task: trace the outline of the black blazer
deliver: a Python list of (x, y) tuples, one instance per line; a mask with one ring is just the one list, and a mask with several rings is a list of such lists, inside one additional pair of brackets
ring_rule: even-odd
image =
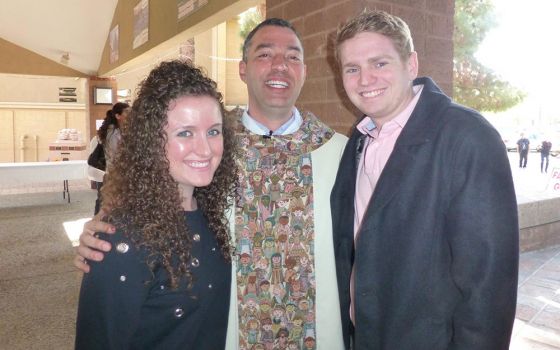
[[(231, 265), (224, 260), (214, 235), (210, 230), (201, 210), (185, 212), (192, 243), (191, 252), (192, 259), (191, 270), (193, 277), (191, 289), (186, 279), (180, 279), (178, 289), (169, 288), (169, 274), (159, 263), (159, 256), (148, 259), (149, 251), (143, 247), (138, 248), (119, 230), (113, 235), (99, 233), (101, 238), (112, 243), (112, 250), (106, 254), (102, 262), (90, 262), (91, 272), (83, 276), (77, 317), (75, 349), (80, 350), (146, 349), (199, 349), (210, 350), (225, 348), (231, 285)], [(155, 262), (153, 270), (148, 267), (147, 260)]]
[[(362, 135), (355, 130), (346, 147), (331, 196), (335, 256), (346, 347), (349, 347), (349, 336), (353, 331), (354, 349), (418, 350), (459, 349), (495, 350), (508, 348), (515, 314), (518, 266), (518, 230), (517, 207), (510, 167), (505, 148), (497, 131), (477, 112), (453, 103), (429, 78), (419, 78), (413, 83), (424, 85), (419, 101), (403, 130), (381, 175), (363, 219), (355, 249), (353, 231), (355, 179)], [(350, 322), (348, 310), (350, 301), (349, 284), (352, 265), (355, 269), (355, 330)]]

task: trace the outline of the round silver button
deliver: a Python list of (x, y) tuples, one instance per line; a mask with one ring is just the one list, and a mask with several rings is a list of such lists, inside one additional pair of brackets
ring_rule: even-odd
[(191, 263), (192, 266), (194, 267), (198, 267), (200, 265), (200, 261), (196, 258), (192, 258)]
[(119, 253), (126, 253), (129, 249), (129, 245), (126, 243), (122, 242), (118, 244), (116, 248)]
[(176, 308), (174, 311), (174, 315), (176, 318), (180, 318), (183, 317), (184, 313), (183, 309), (181, 308)]
[(164, 290), (165, 288), (164, 284), (163, 286), (162, 284), (160, 287), (160, 290)]
[(120, 279), (121, 283), (122, 282), (126, 281), (126, 276), (125, 275), (121, 275), (119, 279)]
[(215, 246), (213, 249), (212, 247), (212, 251), (215, 251), (216, 250)]
[(193, 236), (193, 240), (196, 242), (199, 242), (201, 238), (199, 234), (197, 233), (196, 232)]
[(209, 284), (208, 287), (210, 289), (212, 289), (213, 285), (212, 287), (212, 284)]

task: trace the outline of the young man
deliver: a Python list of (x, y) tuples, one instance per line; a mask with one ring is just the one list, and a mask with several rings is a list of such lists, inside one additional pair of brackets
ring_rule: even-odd
[[(543, 173), (543, 169), (545, 174), (546, 172), (547, 174), (549, 164), (549, 160), (550, 152), (552, 147), (552, 143), (550, 141), (544, 140), (541, 145), (540, 149), (541, 157), (541, 164), (540, 169), (541, 167), (541, 173)], [(544, 168), (543, 167), (544, 164)]]
[(481, 115), (472, 110), (454, 103), (428, 78), (417, 78), (418, 64), (408, 26), (398, 17), (378, 11), (364, 13), (346, 23), (337, 34), (336, 49), (345, 89), (350, 99), (365, 115), (348, 141), (331, 196), (334, 241), (341, 309), (346, 347), (349, 348), (352, 339), (354, 349), (414, 349), (418, 350), (459, 349), (495, 350), (508, 348), (515, 313), (518, 265), (518, 226), (516, 201), (510, 168), (505, 149), (499, 135)]
[(519, 157), (519, 167), (521, 168), (525, 168), (527, 164), (530, 141), (525, 137), (523, 133), (521, 133), (520, 138), (517, 142)]
[[(310, 113), (300, 113), (294, 105), (304, 83), (306, 70), (301, 42), (291, 24), (281, 19), (267, 19), (256, 27), (248, 36), (243, 47), (243, 58), (239, 66), (240, 77), (248, 86), (248, 109), (235, 117), (239, 119), (237, 134), (240, 151), (238, 165), (240, 174), (239, 197), (235, 211), (235, 220), (230, 220), (235, 239), (236, 252), (229, 321), (227, 349), (259, 345), (271, 350), (281, 335), (293, 341), (301, 348), (312, 342), (320, 349), (343, 349), (335, 270), (329, 197), (335, 179), (337, 166), (347, 138), (336, 133)], [(97, 231), (107, 232), (111, 226), (99, 221), (92, 221), (85, 226), (75, 265), (87, 273), (88, 268), (83, 259), (102, 260), (102, 253), (89, 248), (107, 251), (111, 248), (91, 235)], [(286, 316), (288, 306), (306, 321), (303, 327), (293, 324), (292, 319)], [(266, 335), (259, 337), (259, 325), (272, 324)], [(270, 291), (261, 290), (261, 286), (270, 286)], [(288, 259), (292, 268), (287, 268)]]

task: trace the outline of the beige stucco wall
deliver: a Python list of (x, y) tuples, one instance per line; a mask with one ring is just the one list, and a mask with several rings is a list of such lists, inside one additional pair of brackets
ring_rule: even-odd
[(226, 98), (226, 104), (231, 106), (246, 105), (247, 101), (247, 89), (245, 84), (239, 77), (239, 61), (242, 56), (241, 48), (243, 41), (239, 34), (239, 26), (236, 20), (231, 20), (226, 22), (227, 28), (226, 51), (226, 59), (225, 89), (227, 93)]
[(64, 87), (76, 88), (76, 93), (77, 103), (84, 104), (87, 99), (86, 90), (87, 79), (84, 78), (30, 75), (0, 74), (0, 103), (11, 103), (15, 102), (24, 103), (59, 103), (59, 88)]
[[(48, 144), (55, 140), (58, 130), (65, 128), (76, 128), (85, 139), (87, 136), (86, 107), (85, 107), (87, 79), (83, 78), (51, 77), (45, 76), (0, 74), (0, 138), (0, 162), (44, 161), (49, 158)], [(76, 103), (59, 103), (59, 87), (71, 87), (76, 88)]]
[(3, 127), (0, 130), (0, 162), (15, 162), (15, 156), (13, 124), (14, 118), (13, 119), (14, 111), (10, 110), (4, 110), (0, 109), (0, 123)]
[(59, 130), (65, 128), (75, 128), (80, 132), (83, 138), (87, 137), (87, 130), (86, 113), (84, 108), (69, 109), (47, 104), (41, 105), (25, 106), (17, 105), (0, 107), (0, 122), (4, 127), (0, 129), (0, 162), (45, 161), (49, 160), (49, 143), (55, 141)]

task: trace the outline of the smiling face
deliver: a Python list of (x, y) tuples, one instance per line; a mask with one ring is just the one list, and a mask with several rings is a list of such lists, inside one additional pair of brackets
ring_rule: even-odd
[(372, 119), (379, 126), (392, 119), (404, 109), (413, 98), (412, 81), (416, 78), (418, 71), (417, 55), (413, 51), (406, 60), (402, 60), (393, 43), (388, 37), (374, 32), (362, 32), (340, 44), (339, 54), (344, 88), (349, 98), (355, 106)]
[(286, 122), (291, 116), (293, 107), (299, 95), (305, 79), (306, 68), (303, 62), (303, 48), (295, 33), (289, 28), (271, 25), (267, 25), (259, 29), (252, 38), (247, 54), (247, 61), (241, 61), (239, 67), (240, 77), (247, 85), (248, 90), (249, 110), (252, 117), (267, 126), (271, 119), (277, 122)]
[(178, 183), (183, 195), (192, 196), (195, 187), (202, 187), (210, 184), (214, 174), (220, 163), (223, 152), (222, 117), (220, 106), (214, 98), (207, 96), (183, 96), (171, 102), (167, 115), (167, 124), (165, 128), (167, 135), (166, 153), (170, 166), (170, 173), (174, 180)]

